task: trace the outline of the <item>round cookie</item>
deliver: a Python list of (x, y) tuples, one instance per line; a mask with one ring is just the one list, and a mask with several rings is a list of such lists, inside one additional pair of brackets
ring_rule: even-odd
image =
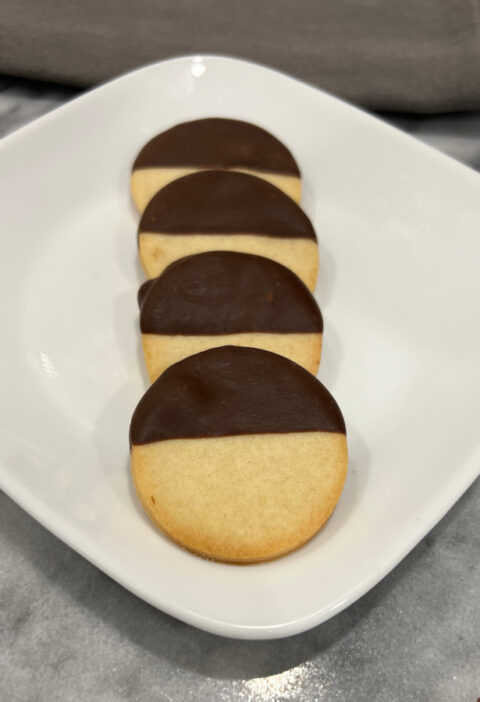
[(238, 120), (222, 118), (206, 118), (179, 124), (157, 135), (142, 148), (133, 165), (131, 179), (131, 192), (138, 210), (142, 213), (154, 194), (168, 183), (186, 174), (207, 169), (224, 169), (242, 171), (255, 174), (274, 184), (299, 203), (301, 198), (301, 186), (300, 171), (290, 151), (275, 137), (265, 130), (253, 124)]
[(242, 173), (215, 170), (196, 173), (182, 177), (168, 184), (153, 197), (141, 218), (138, 231), (139, 256), (147, 277), (156, 277), (173, 261), (188, 255), (218, 249), (245, 252), (268, 257), (292, 269), (312, 291), (315, 286), (318, 269), (318, 250), (315, 232), (309, 219), (302, 209), (276, 187), (257, 177)]
[(314, 536), (331, 514), (341, 494), (347, 472), (347, 449), (345, 425), (340, 409), (331, 395), (317, 379), (301, 367), (282, 356), (258, 349), (224, 346), (193, 355), (167, 369), (147, 391), (134, 411), (130, 428), (131, 464), (134, 483), (140, 500), (151, 519), (173, 540), (190, 551), (208, 558), (233, 563), (248, 563), (273, 559), (298, 548)]
[(323, 322), (317, 303), (303, 282), (289, 269), (267, 258), (249, 254), (225, 251), (213, 251), (194, 255), (180, 259), (169, 265), (160, 276), (143, 284), (139, 291), (140, 321), (143, 348), (147, 369), (152, 382), (169, 366), (195, 353), (211, 348), (228, 344), (260, 348), (286, 356), (314, 374), (317, 372), (321, 353)]

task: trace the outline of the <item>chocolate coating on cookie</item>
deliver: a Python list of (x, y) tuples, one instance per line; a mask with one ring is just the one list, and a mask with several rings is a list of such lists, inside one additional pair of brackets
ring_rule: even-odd
[(168, 184), (153, 197), (142, 216), (139, 227), (139, 232), (174, 234), (227, 234), (240, 233), (285, 238), (301, 238), (316, 241), (315, 231), (308, 217), (296, 203), (279, 189), (262, 179), (248, 174), (231, 171), (212, 170), (189, 174)]
[(301, 280), (290, 269), (267, 258), (255, 255), (225, 251), (212, 251), (186, 257), (173, 263), (157, 278), (143, 284), (139, 292), (139, 303), (141, 307), (140, 324), (142, 333), (155, 334), (210, 335), (244, 332), (301, 333), (321, 333), (323, 328), (322, 316), (313, 296)]
[(146, 444), (169, 439), (214, 437), (253, 434), (307, 432), (324, 432), (345, 433), (345, 423), (341, 412), (333, 397), (315, 377), (301, 367), (279, 355), (262, 350), (243, 347), (223, 346), (193, 355), (168, 368), (145, 393), (134, 412), (130, 428), (130, 445)]
[(153, 279), (146, 280), (140, 287), (137, 294), (137, 299), (138, 305), (141, 311), (144, 302), (152, 287), (159, 278), (151, 278)]
[(267, 131), (253, 124), (237, 120), (221, 118), (207, 118), (179, 124), (156, 136), (145, 145), (134, 162), (133, 170), (145, 168), (192, 167), (204, 169), (211, 168), (237, 168), (275, 173), (300, 177), (299, 169), (291, 153), (280, 141)]

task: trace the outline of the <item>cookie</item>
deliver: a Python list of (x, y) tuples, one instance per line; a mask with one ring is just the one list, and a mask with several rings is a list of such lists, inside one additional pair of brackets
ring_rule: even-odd
[(227, 344), (260, 348), (286, 356), (316, 375), (320, 359), (323, 325), (322, 316), (313, 296), (301, 280), (289, 269), (267, 258), (249, 254), (224, 251), (212, 251), (186, 257), (169, 265), (160, 276), (143, 284), (139, 291), (140, 321), (143, 349), (148, 372), (152, 382), (169, 366), (193, 354), (213, 347)]
[(141, 213), (155, 193), (171, 181), (189, 173), (207, 169), (224, 169), (242, 171), (255, 174), (274, 184), (299, 204), (301, 196), (301, 186), (300, 171), (290, 151), (272, 134), (253, 124), (237, 120), (221, 118), (207, 118), (179, 124), (156, 136), (145, 145), (138, 155), (133, 165), (131, 179), (131, 193), (138, 209)]
[(147, 277), (156, 277), (173, 261), (188, 255), (211, 250), (232, 250), (266, 256), (292, 269), (312, 291), (315, 286), (318, 268), (318, 250), (315, 232), (309, 219), (302, 209), (277, 188), (264, 180), (248, 174), (215, 170), (191, 174), (169, 183), (152, 198), (141, 219), (138, 232), (139, 256)]
[(331, 514), (341, 494), (347, 472), (347, 447), (345, 425), (340, 409), (326, 388), (306, 370), (282, 356), (258, 349), (224, 346), (193, 355), (168, 368), (147, 391), (134, 411), (130, 428), (131, 464), (134, 483), (140, 501), (155, 524), (176, 543), (201, 556), (231, 563), (248, 563), (273, 559), (298, 548), (314, 536)]

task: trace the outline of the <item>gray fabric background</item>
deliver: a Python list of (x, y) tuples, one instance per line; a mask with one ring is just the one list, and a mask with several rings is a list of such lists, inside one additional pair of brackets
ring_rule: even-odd
[(185, 53), (212, 53), (233, 55), (269, 65), (370, 108), (419, 112), (480, 109), (480, 0), (202, 0), (79, 0), (75, 2), (55, 0), (0, 0), (0, 73), (81, 85), (94, 84), (146, 63)]

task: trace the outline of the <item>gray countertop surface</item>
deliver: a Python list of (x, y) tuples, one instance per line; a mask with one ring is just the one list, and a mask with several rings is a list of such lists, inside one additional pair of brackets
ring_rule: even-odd
[[(140, 701), (256, 701), (429, 702), (476, 702), (480, 695), (480, 486), (478, 479), (447, 515), (385, 579), (346, 611), (308, 632), (282, 640), (259, 642), (229, 640), (199, 631), (160, 612), (128, 592), (39, 525), (4, 494), (0, 494), (0, 700), (7, 702), (112, 702), (117, 700)], [(431, 116), (383, 115), (387, 120), (473, 167), (480, 170), (480, 113)], [(4, 135), (71, 98), (75, 93), (64, 88), (0, 78), (0, 135)]]

